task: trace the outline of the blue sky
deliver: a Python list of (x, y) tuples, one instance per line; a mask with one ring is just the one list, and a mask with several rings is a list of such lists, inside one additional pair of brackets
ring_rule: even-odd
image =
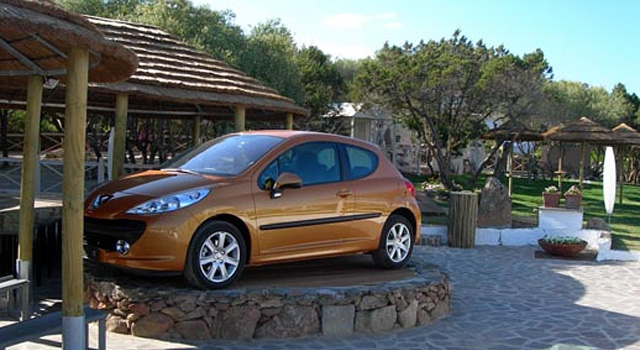
[(299, 45), (315, 45), (333, 57), (360, 58), (373, 55), (386, 41), (395, 44), (448, 37), (458, 28), (473, 41), (481, 39), (490, 46), (502, 44), (513, 53), (523, 54), (541, 47), (554, 70), (554, 79), (579, 81), (610, 90), (618, 82), (625, 84), (628, 90), (640, 94), (640, 0), (457, 0), (397, 0), (393, 1), (363, 0), (192, 0), (196, 4), (206, 4), (214, 10), (231, 9), (236, 15), (236, 23), (248, 30), (250, 26), (277, 17), (293, 34)]

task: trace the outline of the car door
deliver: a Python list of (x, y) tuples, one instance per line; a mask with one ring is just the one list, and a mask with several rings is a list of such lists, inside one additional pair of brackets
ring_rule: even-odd
[[(283, 153), (266, 167), (257, 177), (257, 185), (260, 189), (254, 196), (256, 212), (256, 221), (259, 232), (260, 256), (254, 260), (259, 262), (294, 260), (318, 256), (335, 254), (341, 252), (344, 233), (348, 224), (343, 219), (352, 213), (354, 201), (352, 193), (342, 180), (339, 151), (337, 145), (331, 142), (309, 142), (292, 147)], [(302, 179), (301, 188), (286, 188), (280, 197), (272, 199), (270, 189), (279, 175), (286, 172), (296, 174)]]
[(343, 170), (345, 182), (351, 189), (355, 197), (354, 208), (354, 217), (359, 219), (357, 224), (345, 234), (345, 248), (354, 251), (376, 249), (378, 244), (381, 231), (385, 218), (382, 214), (390, 212), (390, 205), (397, 194), (397, 181), (386, 177), (374, 176), (380, 162), (376, 153), (361, 147), (346, 144), (342, 146), (343, 152)]

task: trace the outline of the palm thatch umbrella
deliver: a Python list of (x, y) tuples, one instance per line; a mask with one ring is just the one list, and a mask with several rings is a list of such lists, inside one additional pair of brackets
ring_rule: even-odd
[(612, 129), (612, 130), (619, 142), (618, 147), (619, 160), (618, 162), (620, 178), (619, 199), (619, 203), (622, 204), (623, 202), (624, 180), (624, 155), (626, 146), (640, 146), (640, 134), (634, 129), (625, 123), (621, 123)]
[(63, 342), (66, 349), (80, 349), (84, 347), (84, 334), (82, 247), (83, 236), (83, 192), (76, 189), (84, 187), (84, 157), (87, 89), (88, 81), (115, 82), (126, 78), (136, 70), (137, 58), (134, 53), (117, 43), (107, 40), (95, 26), (80, 16), (67, 12), (48, 0), (0, 0), (0, 91), (26, 85), (27, 112), (25, 122), (25, 140), (23, 148), (23, 162), (20, 206), (18, 271), (21, 278), (30, 279), (30, 268), (32, 257), (33, 214), (36, 162), (43, 86), (43, 82), (51, 78), (63, 80), (67, 85), (64, 146), (63, 185), (63, 250), (62, 254), (63, 282), (62, 288), (63, 306)]
[(494, 140), (498, 143), (502, 143), (508, 140), (512, 143), (509, 155), (509, 170), (508, 191), (510, 197), (512, 197), (513, 182), (513, 141), (532, 142), (544, 140), (540, 133), (530, 129), (523, 125), (510, 121), (508, 121), (496, 128), (482, 134), (480, 138), (486, 140)]
[[(542, 136), (547, 140), (560, 142), (581, 143), (581, 152), (579, 174), (579, 184), (581, 188), (584, 178), (584, 170), (585, 144), (614, 145), (618, 143), (615, 136), (611, 130), (593, 121), (586, 117), (582, 117), (576, 122), (563, 126), (556, 126), (543, 133)], [(562, 145), (560, 148), (560, 155), (558, 165), (558, 186), (562, 189)]]

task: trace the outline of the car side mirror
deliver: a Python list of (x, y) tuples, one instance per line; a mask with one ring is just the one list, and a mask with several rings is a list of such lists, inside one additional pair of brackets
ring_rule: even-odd
[(282, 196), (284, 189), (290, 188), (291, 189), (300, 188), (302, 185), (302, 181), (298, 175), (291, 173), (284, 172), (280, 175), (276, 181), (271, 192), (271, 198), (274, 199), (279, 198)]

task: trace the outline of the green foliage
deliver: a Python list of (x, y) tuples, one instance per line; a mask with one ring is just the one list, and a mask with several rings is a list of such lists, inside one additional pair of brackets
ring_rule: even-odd
[(520, 58), (509, 53), (502, 47), (488, 49), (481, 40), (474, 44), (457, 30), (451, 38), (438, 41), (421, 42), (416, 45), (405, 43), (402, 47), (385, 44), (374, 59), (364, 61), (356, 79), (356, 89), (359, 97), (369, 103), (380, 105), (393, 112), (396, 118), (415, 131), (439, 165), (442, 182), (448, 189), (453, 187), (450, 173), (451, 159), (471, 140), (485, 130), (485, 120), (490, 117), (496, 118), (515, 119), (530, 115), (542, 97), (542, 84), (550, 75), (551, 71), (540, 50)]
[(554, 125), (560, 122), (572, 122), (581, 117), (585, 116), (607, 127), (612, 127), (622, 122), (633, 123), (637, 96), (628, 94), (624, 85), (618, 83), (610, 93), (602, 87), (594, 87), (584, 83), (568, 81), (559, 81), (557, 82), (548, 82), (545, 87), (545, 91), (550, 101), (548, 108), (548, 114)]
[(297, 48), (290, 31), (277, 20), (270, 20), (254, 27), (248, 36), (246, 48), (240, 55), (238, 59), (240, 69), (286, 96), (291, 98), (298, 103), (303, 101), (304, 95), (299, 68), (296, 64), (295, 59)]
[(310, 110), (310, 117), (303, 122), (304, 129), (333, 132), (338, 132), (342, 125), (343, 118), (323, 118), (331, 109), (332, 103), (339, 100), (344, 94), (346, 87), (343, 79), (330, 57), (315, 46), (309, 47), (303, 47), (298, 53), (295, 60), (301, 75), (304, 93), (304, 97), (302, 105)]
[(555, 245), (578, 245), (583, 243), (584, 241), (578, 237), (572, 236), (549, 236), (545, 235), (541, 240), (545, 243)]

